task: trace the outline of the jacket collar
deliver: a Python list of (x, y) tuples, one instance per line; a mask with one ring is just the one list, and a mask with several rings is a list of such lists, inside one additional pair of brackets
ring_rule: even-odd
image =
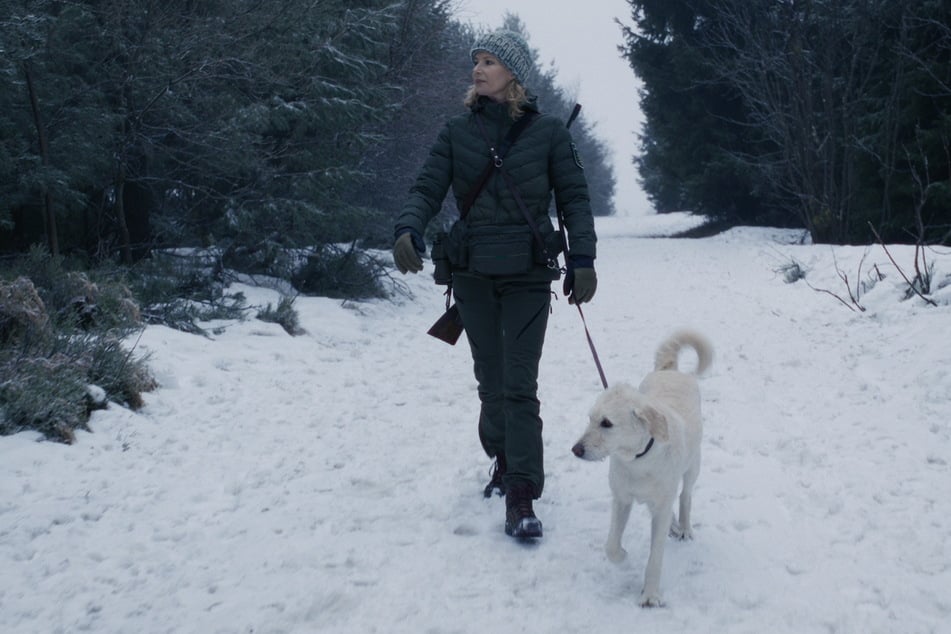
[[(481, 96), (471, 108), (474, 113), (482, 113), (488, 118), (492, 120), (508, 116), (508, 104), (496, 102), (485, 96)], [(522, 103), (522, 109), (527, 112), (533, 112), (538, 114), (537, 97), (531, 94), (527, 100)]]

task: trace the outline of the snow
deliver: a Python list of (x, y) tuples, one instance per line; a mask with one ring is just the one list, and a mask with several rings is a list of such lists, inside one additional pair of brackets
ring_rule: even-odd
[[(546, 535), (534, 545), (519, 544), (502, 533), (504, 502), (481, 497), (490, 466), (476, 439), (477, 399), (467, 344), (451, 347), (424, 334), (443, 309), (443, 298), (427, 272), (404, 279), (410, 294), (366, 304), (300, 297), (296, 303), (306, 335), (291, 338), (277, 325), (256, 321), (210, 324), (224, 329), (212, 339), (149, 326), (138, 342), (161, 384), (138, 413), (114, 405), (97, 413), (73, 446), (40, 441), (34, 432), (0, 438), (0, 632), (11, 633), (355, 633), (610, 632), (771, 632), (902, 633), (951, 632), (951, 340), (951, 284), (934, 292), (935, 308), (916, 297), (902, 302), (905, 284), (881, 247), (836, 247), (802, 244), (798, 232), (742, 227), (701, 241), (647, 237), (688, 227), (695, 219), (681, 216), (598, 218), (600, 289), (584, 312), (609, 382), (638, 382), (651, 365), (655, 346), (674, 327), (691, 326), (704, 332), (716, 346), (714, 366), (701, 383), (705, 420), (703, 467), (694, 497), (694, 541), (667, 543), (661, 585), (667, 607), (645, 610), (636, 605), (649, 546), (647, 509), (635, 507), (624, 541), (630, 558), (616, 566), (603, 555), (610, 505), (606, 463), (584, 463), (569, 452), (601, 387), (577, 311), (562, 299), (554, 302), (540, 382), (546, 453), (547, 489), (536, 507)], [(840, 274), (864, 281), (875, 263), (886, 277), (858, 298), (866, 311), (850, 310), (829, 293), (849, 298)], [(937, 284), (950, 279), (951, 255), (929, 251)], [(807, 270), (807, 283), (785, 284), (780, 268), (795, 260)], [(254, 304), (278, 303), (274, 290), (240, 286)], [(912, 270), (913, 247), (888, 247), (905, 272)]]

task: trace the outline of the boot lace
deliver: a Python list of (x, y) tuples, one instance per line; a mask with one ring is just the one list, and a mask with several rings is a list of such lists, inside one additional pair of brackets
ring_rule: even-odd
[(493, 492), (497, 492), (500, 496), (505, 494), (505, 490), (503, 481), (503, 477), (505, 473), (505, 460), (503, 455), (499, 454), (490, 469), (490, 480), (484, 490), (484, 497), (488, 498), (492, 496)]

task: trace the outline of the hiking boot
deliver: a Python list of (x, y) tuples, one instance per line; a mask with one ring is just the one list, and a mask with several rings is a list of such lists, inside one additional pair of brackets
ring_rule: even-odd
[(534, 494), (533, 486), (527, 482), (518, 482), (508, 486), (505, 493), (506, 497), (506, 512), (505, 531), (507, 535), (521, 539), (542, 537), (542, 522), (535, 516), (532, 505)]
[(491, 478), (484, 490), (484, 498), (491, 498), (494, 492), (501, 496), (505, 496), (505, 487), (503, 481), (503, 477), (506, 472), (506, 463), (504, 454), (498, 453), (494, 464), (491, 469)]

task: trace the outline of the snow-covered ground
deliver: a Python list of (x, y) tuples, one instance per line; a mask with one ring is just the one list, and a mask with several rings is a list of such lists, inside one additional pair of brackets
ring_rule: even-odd
[[(586, 463), (569, 452), (601, 387), (577, 311), (560, 298), (554, 305), (540, 379), (547, 471), (546, 493), (535, 506), (546, 534), (535, 546), (516, 543), (502, 533), (503, 500), (481, 498), (490, 467), (475, 434), (478, 405), (467, 344), (449, 346), (424, 334), (442, 310), (442, 295), (426, 273), (405, 279), (412, 296), (360, 304), (301, 297), (296, 303), (306, 335), (292, 338), (276, 325), (255, 321), (229, 324), (214, 340), (151, 326), (138, 342), (161, 384), (137, 414), (116, 406), (98, 413), (73, 446), (38, 441), (34, 432), (0, 438), (0, 633), (225, 633), (744, 632), (951, 633), (951, 284), (935, 292), (936, 308), (916, 298), (901, 302), (904, 283), (882, 248), (810, 246), (788, 231), (740, 228), (702, 241), (647, 238), (692, 221), (682, 216), (599, 219), (598, 294), (584, 310), (610, 382), (637, 382), (650, 368), (656, 343), (675, 326), (702, 329), (717, 347), (714, 367), (701, 384), (705, 414), (704, 458), (694, 500), (695, 541), (668, 542), (661, 584), (667, 607), (643, 610), (636, 605), (647, 555), (648, 514), (636, 506), (624, 542), (630, 558), (616, 567), (602, 553), (609, 512), (606, 463)], [(867, 311), (851, 311), (830, 293), (849, 299), (840, 272), (853, 284), (876, 265), (886, 277), (858, 299)], [(951, 276), (951, 254), (933, 252), (936, 285)], [(807, 282), (784, 283), (782, 269), (795, 260), (807, 270)], [(907, 273), (912, 269), (913, 249), (895, 246), (888, 249)], [(252, 304), (277, 303), (275, 291), (247, 287)]]

